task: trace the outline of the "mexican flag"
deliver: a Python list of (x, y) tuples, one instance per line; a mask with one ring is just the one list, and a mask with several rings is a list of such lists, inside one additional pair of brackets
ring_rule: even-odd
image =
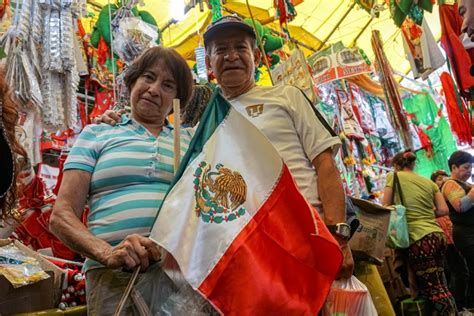
[(322, 306), (342, 261), (342, 255), (337, 243), (330, 234), (316, 211), (299, 192), (289, 171), (276, 150), (263, 134), (246, 118), (239, 113), (216, 90), (207, 107), (173, 184), (163, 203), (150, 237), (173, 256), (187, 282), (224, 315), (316, 315)]

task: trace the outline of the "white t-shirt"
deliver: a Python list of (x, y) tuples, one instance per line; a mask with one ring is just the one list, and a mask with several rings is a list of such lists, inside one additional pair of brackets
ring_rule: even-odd
[(265, 135), (278, 151), (292, 174), (301, 192), (313, 206), (319, 206), (320, 204), (317, 188), (317, 176), (311, 161), (328, 148), (332, 148), (335, 155), (341, 144), (339, 139), (306, 97), (301, 90), (293, 86), (286, 86), (264, 87), (256, 86), (252, 90), (229, 101), (240, 113), (246, 117)]

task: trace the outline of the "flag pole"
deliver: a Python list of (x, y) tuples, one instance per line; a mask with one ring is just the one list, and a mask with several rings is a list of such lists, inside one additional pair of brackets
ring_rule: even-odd
[(180, 125), (181, 120), (180, 115), (181, 117), (180, 110), (180, 100), (178, 99), (173, 99), (173, 113), (174, 121), (173, 119), (174, 131), (174, 174), (176, 175), (177, 172), (179, 168), (180, 162), (181, 153), (180, 148), (180, 134), (181, 123)]
[[(173, 114), (174, 118), (173, 122), (174, 130), (174, 174), (176, 174), (179, 168), (180, 162), (181, 153), (180, 146), (180, 124), (181, 120), (180, 115), (180, 99), (173, 99)], [(138, 276), (140, 270), (140, 266), (135, 268), (135, 269), (124, 292), (113, 316), (119, 316), (126, 302), (135, 283)]]

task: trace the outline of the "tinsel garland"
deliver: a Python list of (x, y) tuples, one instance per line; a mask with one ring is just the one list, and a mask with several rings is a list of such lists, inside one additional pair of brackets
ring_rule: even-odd
[(76, 91), (79, 83), (79, 78), (76, 67), (76, 62), (74, 53), (75, 27), (77, 19), (85, 10), (86, 0), (23, 0), (15, 12), (14, 22), (2, 40), (8, 53), (7, 68), (7, 76), (9, 84), (15, 88), (15, 97), (30, 111), (41, 113), (43, 121), (43, 127), (50, 131), (76, 126), (78, 120)]

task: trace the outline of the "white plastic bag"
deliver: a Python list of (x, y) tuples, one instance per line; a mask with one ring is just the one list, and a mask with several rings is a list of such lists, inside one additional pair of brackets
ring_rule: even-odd
[(357, 316), (361, 315), (368, 316), (376, 316), (378, 315), (367, 287), (354, 276), (349, 279), (343, 279), (334, 281), (324, 307), (322, 311), (324, 316)]

